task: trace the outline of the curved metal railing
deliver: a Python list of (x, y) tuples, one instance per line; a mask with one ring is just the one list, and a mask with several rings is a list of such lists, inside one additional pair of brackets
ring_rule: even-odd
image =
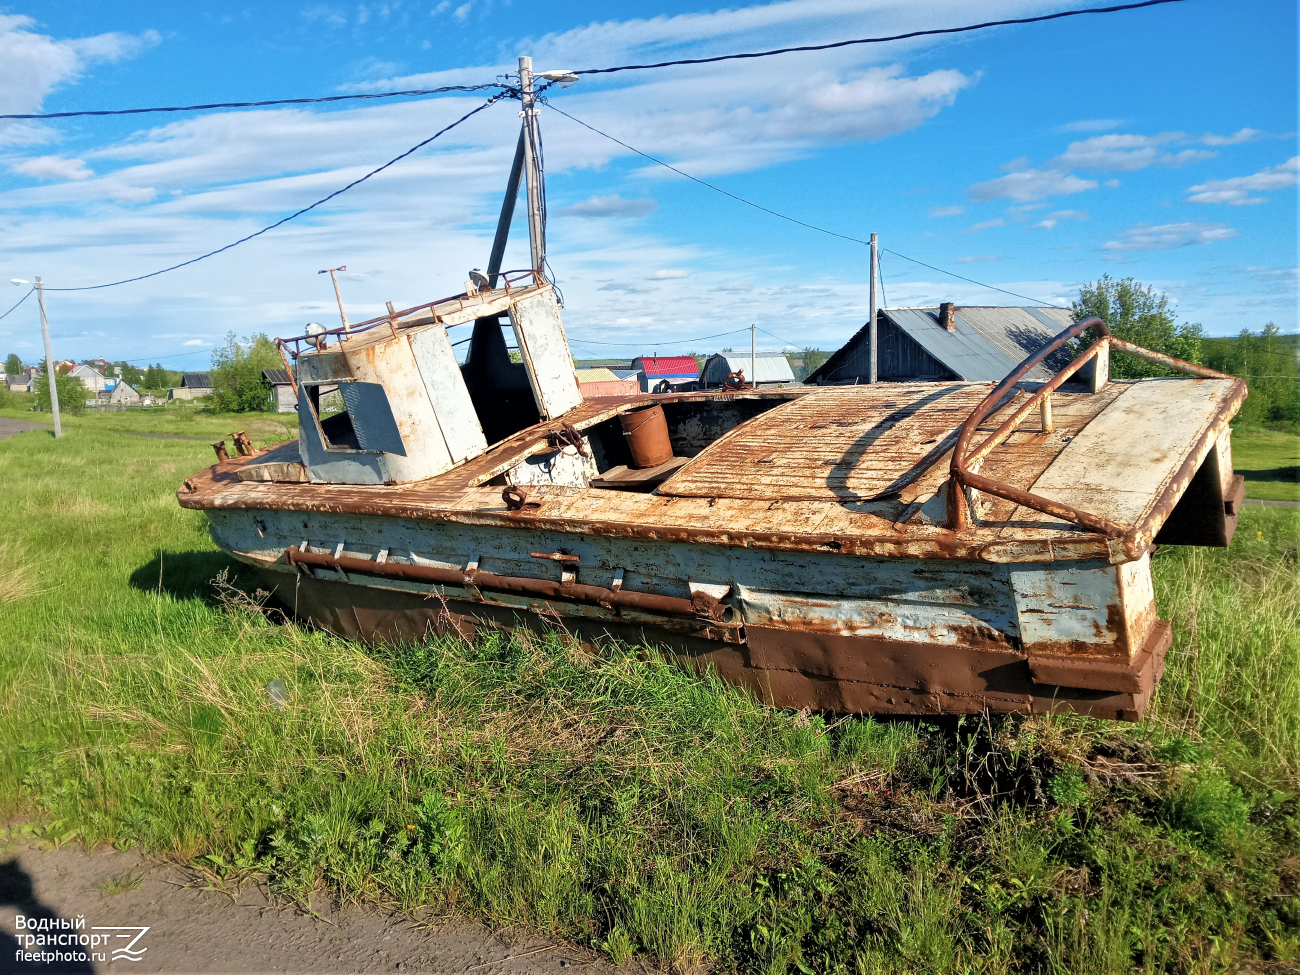
[[(973, 504), (965, 489), (986, 493), (1085, 527), (1114, 539), (1122, 537), (1130, 530), (1105, 518), (977, 473), (981, 463), (1018, 428), (1025, 417), (1038, 409), (1046, 432), (1051, 430), (1051, 394), (1090, 362), (1094, 362), (1092, 388), (1095, 393), (1108, 380), (1110, 348), (1123, 351), (1154, 364), (1173, 369), (1201, 378), (1232, 379), (1226, 374), (1144, 348), (1111, 335), (1105, 322), (1095, 316), (1075, 323), (1021, 362), (976, 408), (962, 425), (952, 455), (948, 488), (948, 528), (957, 531), (970, 526)], [(980, 424), (1003, 405), (1004, 398), (1038, 363), (1090, 328), (1095, 328), (1100, 337), (1017, 408), (1017, 409), (978, 446), (971, 450), (971, 442)]]

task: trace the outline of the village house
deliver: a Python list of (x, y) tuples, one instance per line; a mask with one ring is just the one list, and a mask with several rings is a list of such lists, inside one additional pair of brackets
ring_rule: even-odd
[(699, 370), (695, 358), (689, 355), (664, 356), (654, 354), (634, 358), (629, 367), (639, 373), (640, 392), (650, 392), (664, 384), (672, 388), (678, 388), (696, 383), (699, 378)]
[[(1073, 323), (1069, 309), (1053, 307), (959, 307), (949, 302), (934, 307), (880, 308), (877, 323), (878, 345), (877, 378), (882, 381), (952, 381), (985, 382), (1001, 380), (1024, 359)], [(854, 384), (870, 381), (870, 328), (866, 324), (804, 382), (817, 385)], [(1068, 350), (1062, 349), (1029, 372), (1029, 379), (1048, 379), (1072, 360)]]
[(745, 382), (757, 386), (779, 386), (795, 383), (795, 377), (786, 356), (780, 351), (757, 351), (752, 355), (748, 352), (727, 351), (709, 356), (700, 372), (701, 388), (716, 388), (725, 385), (728, 376), (733, 373), (743, 373)]
[(262, 372), (263, 379), (270, 385), (270, 412), (285, 413), (295, 412), (297, 408), (297, 396), (293, 386), (292, 379), (287, 369), (269, 369)]
[(184, 373), (181, 386), (169, 389), (167, 399), (172, 400), (188, 400), (211, 395), (213, 390), (210, 375), (206, 373)]

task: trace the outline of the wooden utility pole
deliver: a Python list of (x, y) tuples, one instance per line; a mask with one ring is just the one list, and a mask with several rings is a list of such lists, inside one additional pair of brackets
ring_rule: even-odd
[(318, 271), (318, 273), (329, 273), (332, 281), (345, 334), (350, 334), (350, 326), (344, 308), (338, 283), (337, 282), (336, 272), (347, 270), (345, 265), (340, 267)]
[(61, 438), (61, 421), (57, 387), (57, 373), (53, 359), (51, 343), (44, 296), (42, 280), (41, 276), (35, 276), (34, 283), (37, 293), (47, 366), (46, 372), (52, 410), (54, 437)]
[(869, 382), (875, 384), (878, 380), (878, 329), (877, 320), (878, 310), (877, 287), (878, 265), (878, 235), (874, 231), (870, 236), (869, 336), (870, 358)]
[(534, 96), (534, 77), (531, 57), (521, 55), (518, 60), (521, 92), (525, 150), (524, 165), (527, 193), (531, 265), (540, 274), (545, 275), (546, 252), (542, 165), (540, 154), (540, 140)]
[(750, 385), (757, 389), (756, 368), (756, 353), (755, 349), (756, 343), (756, 325), (751, 323), (751, 358)]

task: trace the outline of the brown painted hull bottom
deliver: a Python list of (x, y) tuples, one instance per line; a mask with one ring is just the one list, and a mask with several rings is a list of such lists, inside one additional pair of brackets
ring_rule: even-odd
[[(564, 630), (597, 653), (602, 637), (655, 646), (698, 672), (713, 668), (723, 680), (746, 687), (774, 706), (846, 713), (922, 715), (976, 713), (984, 709), (1017, 714), (1068, 710), (1109, 719), (1138, 721), (1161, 674), (1171, 631), (1166, 621), (1157, 622), (1143, 654), (1143, 664), (1126, 679), (1127, 691), (1059, 687), (1033, 681), (1027, 656), (1012, 649), (913, 644), (746, 626), (744, 643), (726, 643), (639, 625), (563, 620)], [(468, 640), (483, 630), (552, 632), (558, 628), (557, 620), (528, 612), (461, 601), (424, 598), (411, 593), (321, 580), (302, 574), (293, 580), (267, 573), (276, 598), (293, 614), (341, 637), (374, 644), (424, 640), (429, 634), (457, 634)]]

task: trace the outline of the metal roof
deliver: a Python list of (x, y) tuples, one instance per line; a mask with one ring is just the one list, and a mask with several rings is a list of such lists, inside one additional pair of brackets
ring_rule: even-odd
[(639, 356), (632, 361), (632, 367), (637, 368), (648, 376), (663, 377), (698, 377), (699, 368), (694, 357), (689, 355), (668, 356), (664, 355)]
[[(754, 354), (752, 368), (750, 352), (734, 352), (715, 353), (707, 359), (700, 373), (702, 381), (712, 384), (722, 384), (730, 372), (743, 370), (747, 381), (761, 383), (796, 382), (788, 361), (782, 352), (758, 351)], [(752, 371), (757, 375), (751, 376)]]
[(287, 369), (268, 369), (262, 371), (262, 375), (265, 381), (273, 385), (291, 385), (292, 380)]
[[(926, 352), (964, 381), (980, 382), (1001, 380), (1029, 355), (1071, 324), (1071, 314), (1068, 309), (1045, 307), (958, 306), (955, 310), (955, 331), (949, 331), (940, 323), (938, 306), (909, 308), (882, 308), (879, 313), (919, 344)], [(819, 377), (834, 376), (837, 381), (853, 376), (836, 374), (853, 348), (868, 341), (869, 328), (865, 325), (804, 382), (816, 383)], [(1028, 379), (1049, 379), (1072, 359), (1068, 351), (1063, 348), (1030, 371)]]
[(210, 375), (206, 373), (184, 373), (181, 385), (182, 388), (211, 388), (212, 386)]

